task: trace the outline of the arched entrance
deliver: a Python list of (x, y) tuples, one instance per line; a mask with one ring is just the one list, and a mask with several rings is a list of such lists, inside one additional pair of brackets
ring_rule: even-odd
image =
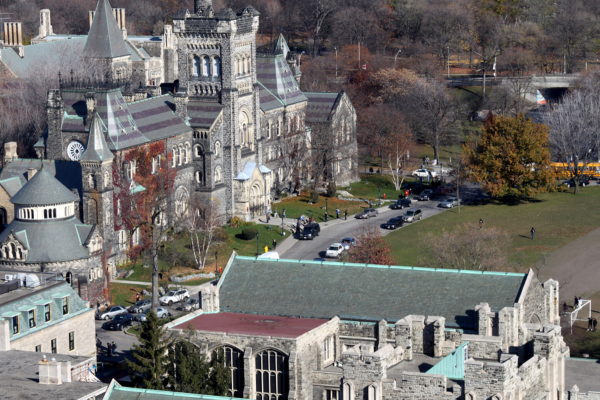
[(256, 180), (252, 185), (250, 189), (250, 210), (252, 218), (262, 215), (265, 211), (264, 198), (264, 192), (261, 183)]

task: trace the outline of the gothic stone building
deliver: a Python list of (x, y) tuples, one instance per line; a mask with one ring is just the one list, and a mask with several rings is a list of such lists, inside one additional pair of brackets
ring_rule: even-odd
[(223, 348), (233, 377), (229, 395), (253, 399), (376, 400), (454, 399), (481, 400), (556, 400), (565, 398), (565, 358), (569, 357), (569, 350), (562, 338), (558, 312), (558, 282), (551, 280), (541, 284), (531, 271), (527, 274), (448, 270), (311, 261), (258, 259), (233, 255), (218, 285), (203, 290), (201, 309), (192, 316), (172, 323), (169, 327), (171, 332), (190, 335), (185, 329), (190, 324), (197, 328), (188, 338), (207, 354), (218, 348)]

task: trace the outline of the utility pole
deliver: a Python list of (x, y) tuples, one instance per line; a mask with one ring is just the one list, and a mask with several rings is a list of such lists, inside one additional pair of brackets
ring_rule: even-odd
[(450, 67), (449, 63), (450, 59), (450, 55), (449, 46), (447, 47), (448, 51), (447, 68), (447, 75), (449, 79), (450, 76)]
[(360, 46), (360, 41), (358, 44), (358, 67), (360, 71), (361, 68), (361, 63)]
[(336, 76), (336, 80), (338, 76), (338, 72), (337, 55), (337, 47), (334, 47), (335, 51), (335, 60), (336, 66), (335, 65)]

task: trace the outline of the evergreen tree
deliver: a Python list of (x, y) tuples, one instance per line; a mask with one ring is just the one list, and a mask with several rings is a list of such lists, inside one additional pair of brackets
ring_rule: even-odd
[(231, 372), (230, 367), (226, 365), (226, 363), (223, 348), (220, 348), (215, 351), (213, 351), (210, 363), (210, 376), (208, 382), (207, 391), (204, 393), (219, 396), (226, 396), (228, 392), (231, 382)]
[(131, 380), (135, 387), (150, 389), (161, 390), (166, 389), (167, 379), (165, 378), (167, 370), (167, 351), (171, 343), (171, 339), (166, 334), (166, 327), (160, 323), (154, 312), (148, 311), (146, 320), (142, 324), (142, 328), (140, 338), (140, 344), (133, 344), (132, 353), (135, 360), (134, 362), (127, 360), (127, 364)]
[(204, 355), (200, 353), (199, 349), (187, 340), (179, 340), (174, 342), (169, 352), (169, 367), (168, 369), (170, 390), (177, 392), (193, 393), (200, 394), (209, 394), (206, 390), (210, 374), (210, 367)]

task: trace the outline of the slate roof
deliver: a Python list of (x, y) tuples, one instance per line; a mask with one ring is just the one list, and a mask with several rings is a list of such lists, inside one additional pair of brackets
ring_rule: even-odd
[(289, 105), (307, 101), (307, 99), (301, 91), (283, 55), (267, 56), (257, 55), (256, 65), (257, 69), (257, 78), (261, 87), (259, 93), (261, 110), (266, 111), (286, 105)]
[(343, 92), (339, 93), (307, 93), (305, 95), (308, 99), (306, 114), (306, 122), (327, 122), (339, 98), (343, 95)]
[(60, 262), (88, 258), (89, 254), (85, 245), (92, 231), (93, 226), (82, 224), (77, 218), (73, 217), (63, 220), (53, 220), (27, 221), (15, 219), (0, 234), (0, 244), (13, 231), (28, 250), (25, 264), (48, 262)]
[[(191, 131), (190, 127), (174, 112), (175, 108), (173, 96), (168, 94), (130, 103), (126, 103), (120, 90), (116, 89), (96, 93), (97, 97), (96, 111), (102, 121), (102, 128), (109, 149), (113, 151), (131, 147)], [(64, 131), (72, 131), (85, 132), (84, 118), (87, 114), (87, 109), (85, 101), (85, 91), (63, 90), (62, 95), (65, 106), (66, 115), (62, 127)]]
[(100, 58), (115, 58), (128, 55), (130, 54), (125, 44), (122, 33), (113, 14), (112, 9), (108, 0), (99, 0), (97, 5), (92, 24), (89, 31), (84, 51), (85, 56)]
[(22, 205), (49, 205), (66, 203), (80, 200), (79, 198), (63, 185), (53, 176), (49, 172), (42, 168), (24, 185), (22, 189), (17, 192), (10, 200), (13, 204)]
[(384, 319), (392, 323), (409, 315), (441, 316), (446, 318), (446, 327), (471, 328), (476, 324), (474, 309), (480, 302), (487, 302), (493, 311), (514, 306), (526, 278), (526, 274), (480, 272), (356, 264), (332, 262), (260, 259), (236, 256), (227, 268), (220, 282), (220, 306), (222, 312), (229, 312), (316, 318), (331, 318), (338, 315), (341, 319), (378, 321)]
[(100, 161), (110, 160), (114, 158), (113, 154), (109, 149), (104, 137), (102, 126), (102, 122), (98, 114), (96, 113), (93, 118), (88, 139), (86, 148), (84, 152), (80, 157), (80, 161)]
[[(46, 171), (57, 179), (61, 183), (70, 190), (75, 189), (80, 193), (82, 188), (81, 173), (81, 166), (78, 162), (59, 160), (21, 159), (14, 159), (5, 165), (0, 174), (0, 183), (7, 191), (11, 197), (24, 185), (27, 183), (27, 169), (34, 168), (39, 171), (43, 166)], [(15, 182), (14, 178), (18, 179), (19, 185)]]
[(213, 102), (189, 101), (187, 110), (189, 119), (188, 121), (191, 127), (203, 129), (210, 129), (221, 114), (223, 107), (221, 104)]

